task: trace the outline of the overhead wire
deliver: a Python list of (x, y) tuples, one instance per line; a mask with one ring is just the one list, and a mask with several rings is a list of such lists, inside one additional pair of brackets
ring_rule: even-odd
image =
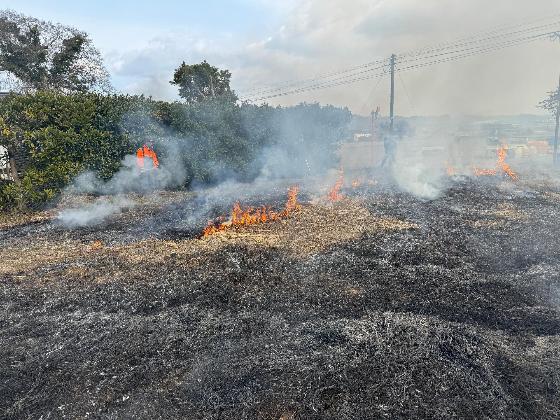
[(402, 56), (406, 56), (415, 55), (450, 46), (456, 45), (463, 42), (474, 41), (482, 36), (485, 36), (523, 27), (538, 22), (549, 20), (556, 20), (560, 18), (560, 13), (556, 13), (551, 15), (527, 21), (521, 21), (514, 25), (505, 24), (505, 25), (498, 26), (491, 30), (480, 31), (462, 38), (457, 39), (449, 42), (444, 42), (434, 45), (428, 47), (424, 47), (416, 50), (409, 51), (399, 55)]
[(269, 85), (258, 87), (253, 88), (245, 91), (247, 94), (253, 92), (258, 92), (262, 93), (270, 91), (274, 91), (280, 89), (284, 87), (289, 87), (310, 82), (321, 79), (325, 79), (329, 78), (346, 73), (349, 73), (386, 62), (386, 58), (380, 58), (376, 60), (346, 69), (334, 71), (314, 76), (307, 79), (302, 79), (280, 82), (276, 84)]
[[(356, 76), (373, 72), (385, 66), (386, 65), (368, 68), (366, 67), (374, 62), (362, 66), (357, 66), (350, 70), (331, 73), (331, 76), (306, 79), (276, 88), (272, 89), (256, 91), (252, 94), (246, 95), (242, 99), (252, 101), (267, 97), (275, 97), (275, 93), (281, 93), (287, 89), (293, 88), (293, 91), (298, 92), (302, 89), (311, 88), (317, 86), (317, 82), (322, 83), (335, 83), (346, 78), (356, 78)], [(417, 61), (424, 61), (429, 59), (451, 55), (455, 55), (471, 51), (477, 51), (486, 45), (474, 45), (484, 41), (493, 40), (498, 41), (504, 37), (527, 32), (533, 32), (537, 29), (541, 29), (555, 25), (560, 25), (560, 21), (553, 24), (542, 25), (539, 27), (531, 28), (527, 30), (504, 34), (494, 37), (474, 41), (469, 44), (464, 43), (455, 45), (451, 45), (446, 49), (453, 48), (460, 46), (469, 46), (466, 48), (461, 48), (430, 55), (420, 55), (405, 60), (397, 59), (401, 63), (407, 63)], [(505, 44), (512, 41), (516, 41), (520, 38), (517, 39), (506, 40), (500, 41)], [(379, 60), (374, 63), (380, 64), (383, 60)], [(521, 38), (520, 39), (529, 39), (533, 36)], [(354, 70), (364, 69), (359, 72)], [(538, 38), (543, 34), (537, 34)], [(398, 55), (397, 57), (403, 57), (403, 55)], [(429, 51), (436, 52), (433, 49)], [(339, 76), (333, 78), (336, 74)], [(555, 33), (551, 31), (549, 34)]]
[(312, 78), (305, 80), (301, 81), (301, 83), (295, 83), (288, 85), (284, 87), (276, 88), (258, 92), (252, 95), (246, 95), (245, 98), (248, 98), (260, 95), (265, 95), (284, 90), (287, 88), (296, 88), (300, 85), (304, 85), (309, 83), (313, 83), (322, 80), (320, 79), (325, 79), (325, 82), (329, 82), (336, 81), (342, 79), (346, 77), (355, 76), (360, 74), (364, 74), (369, 73), (373, 71), (382, 69), (382, 68), (388, 66), (385, 59), (380, 61), (376, 64), (381, 64), (376, 67), (367, 68), (367, 69), (356, 72), (350, 73), (350, 71), (345, 72), (351, 74), (345, 74), (342, 72), (335, 74), (337, 77)]
[[(401, 63), (402, 62), (416, 61), (445, 55), (452, 54), (459, 52), (466, 51), (478, 48), (478, 44), (489, 41), (494, 40), (499, 41), (500, 38), (509, 37), (513, 35), (520, 35), (527, 32), (540, 32), (543, 30), (552, 26), (560, 27), (560, 20), (552, 24), (545, 25), (537, 28), (533, 28), (529, 31), (518, 31), (506, 34), (502, 34), (498, 36), (477, 40), (470, 43), (457, 44), (447, 48), (438, 51), (436, 50), (431, 50), (430, 53), (416, 56), (412, 56), (412, 58), (408, 59), (399, 59), (404, 56), (398, 56), (397, 57)], [(427, 55), (433, 52), (433, 55)], [(460, 48), (462, 47), (468, 47), (466, 48)], [(444, 51), (446, 50), (452, 50), (450, 51)]]
[(481, 46), (481, 48), (471, 52), (433, 60), (420, 63), (418, 63), (403, 67), (397, 67), (398, 72), (406, 71), (451, 61), (456, 61), (456, 60), (495, 51), (514, 46), (530, 43), (547, 37), (552, 33), (546, 33), (520, 39), (499, 43), (493, 44), (489, 46)]
[[(397, 71), (406, 71), (469, 57), (494, 51), (513, 46), (531, 42), (550, 36), (554, 32), (549, 32), (511, 40), (498, 42), (486, 45), (481, 45), (477, 48), (471, 48), (455, 52), (455, 55), (451, 55), (446, 57), (427, 57), (430, 59), (402, 67), (398, 66), (399, 62), (397, 62)], [(386, 71), (380, 73), (370, 74), (357, 77), (359, 73), (349, 78), (341, 78), (300, 87), (289, 90), (281, 91), (268, 95), (252, 98), (251, 101), (259, 101), (284, 96), (327, 88), (358, 82), (359, 81), (368, 80), (386, 75)], [(380, 66), (375, 69), (379, 69), (386, 66)]]
[[(417, 61), (429, 58), (427, 54), (441, 52), (441, 54), (432, 54), (435, 56), (451, 54), (461, 52), (452, 50), (464, 46), (468, 46), (483, 42), (540, 30), (553, 26), (557, 26), (560, 22), (559, 20), (542, 25), (523, 29), (511, 32), (514, 29), (520, 29), (528, 24), (509, 26), (504, 27), (510, 31), (510, 32), (501, 33), (497, 30), (482, 32), (478, 35), (474, 35), (449, 43), (426, 48), (419, 50), (398, 55), (402, 62), (404, 57), (409, 61)], [(328, 79), (337, 76), (343, 77), (366, 73), (378, 69), (374, 65), (384, 62), (386, 59), (379, 59), (374, 61), (342, 70), (332, 72), (306, 79), (289, 81), (263, 87), (256, 87), (245, 92), (244, 97), (249, 98), (279, 91), (289, 88), (300, 86), (309, 83), (314, 83), (323, 79)], [(540, 21), (560, 18), (560, 14), (536, 20)], [(476, 48), (476, 47), (465, 48), (465, 50)], [(357, 72), (356, 70), (367, 69)]]
[(379, 77), (378, 76), (377, 81), (374, 86), (371, 90), (369, 94), (366, 98), (361, 107), (362, 111), (365, 107), (367, 105), (377, 92), (379, 86), (382, 79), (383, 78)]
[(399, 78), (401, 82), (402, 86), (404, 90), (410, 106), (412, 113), (414, 113), (416, 112), (407, 88), (400, 72), (397, 72)]

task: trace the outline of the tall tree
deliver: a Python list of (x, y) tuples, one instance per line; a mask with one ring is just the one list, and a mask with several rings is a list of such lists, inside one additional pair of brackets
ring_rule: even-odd
[(220, 97), (230, 100), (235, 101), (237, 98), (230, 87), (230, 83), (231, 73), (227, 70), (221, 70), (216, 67), (212, 66), (204, 60), (203, 63), (188, 65), (184, 62), (175, 70), (173, 79), (170, 83), (179, 87), (179, 95), (189, 103), (193, 103), (200, 102), (206, 99)]
[(108, 91), (111, 89), (108, 73), (103, 64), (101, 56), (86, 33), (71, 27), (44, 21), (8, 10), (0, 10), (0, 71), (3, 77), (3, 82), (15, 90), (28, 91), (51, 89), (63, 92)]

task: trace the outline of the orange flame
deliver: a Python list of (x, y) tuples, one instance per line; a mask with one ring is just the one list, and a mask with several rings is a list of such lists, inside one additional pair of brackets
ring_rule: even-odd
[(517, 175), (505, 161), (505, 160), (507, 153), (507, 145), (502, 145), (498, 150), (498, 164), (504, 172), (508, 175), (514, 180), (518, 179)]
[(473, 169), (475, 175), (478, 176), (492, 176), (497, 174), (497, 171), (494, 169), (483, 169), (475, 167)]
[(332, 202), (339, 201), (345, 197), (340, 193), (340, 189), (341, 189), (344, 183), (344, 173), (342, 169), (341, 168), (340, 173), (340, 174), (335, 184), (331, 189), (328, 194), (328, 196), (329, 200), (334, 201)]
[(496, 165), (496, 169), (484, 169), (473, 167), (473, 171), (476, 176), (493, 176), (497, 175), (500, 170), (509, 176), (514, 180), (518, 179), (517, 175), (505, 161), (507, 154), (508, 146), (505, 144), (500, 146), (497, 150), (497, 154), (498, 158)]
[(99, 240), (96, 240), (92, 242), (90, 246), (92, 250), (99, 250), (103, 248), (104, 246), (103, 242)]
[(209, 236), (218, 232), (223, 231), (235, 226), (261, 224), (287, 217), (292, 213), (301, 209), (301, 205), (297, 201), (297, 195), (299, 190), (299, 186), (291, 186), (288, 191), (288, 198), (283, 211), (278, 213), (263, 205), (257, 208), (250, 207), (243, 209), (238, 201), (233, 207), (230, 220), (226, 222), (221, 222), (224, 218), (220, 218), (216, 221), (209, 221), (202, 234), (203, 237)]
[(301, 205), (297, 202), (297, 196), (299, 191), (299, 187), (297, 186), (293, 186), (289, 188), (288, 193), (288, 199), (285, 205), (284, 214), (284, 216), (287, 216), (292, 212), (296, 210), (300, 210), (301, 209)]
[(449, 162), (446, 162), (446, 169), (447, 175), (451, 177), (451, 176), (455, 176), (456, 172), (454, 167), (449, 164)]

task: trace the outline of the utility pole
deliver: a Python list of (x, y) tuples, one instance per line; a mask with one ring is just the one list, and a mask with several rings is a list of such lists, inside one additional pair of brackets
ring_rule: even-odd
[(393, 131), (394, 123), (394, 103), (395, 85), (394, 81), (395, 71), (396, 55), (392, 54), (390, 58), (390, 68), (391, 82), (390, 105), (390, 129), (391, 133)]
[(559, 82), (558, 89), (556, 95), (557, 104), (556, 111), (556, 119), (555, 134), (553, 148), (553, 162), (554, 166), (556, 166), (558, 162), (558, 154), (557, 156), (558, 148), (558, 144), (560, 120), (560, 79), (559, 77)]

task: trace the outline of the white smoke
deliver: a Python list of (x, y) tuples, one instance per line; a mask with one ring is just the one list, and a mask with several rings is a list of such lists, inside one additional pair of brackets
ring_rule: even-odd
[(108, 217), (118, 214), (125, 208), (134, 206), (134, 202), (122, 196), (117, 196), (113, 197), (100, 197), (95, 202), (86, 205), (79, 208), (67, 209), (59, 213), (57, 220), (63, 225), (70, 228), (88, 226), (92, 226), (100, 224), (105, 221)]
[[(93, 203), (75, 208), (63, 209), (57, 217), (57, 221), (68, 228), (97, 225), (101, 223), (110, 217), (119, 213), (126, 207), (131, 207), (134, 203), (123, 195), (130, 193), (139, 193), (143, 194), (171, 187), (177, 187), (184, 183), (186, 176), (186, 171), (177, 151), (175, 142), (167, 142), (159, 148), (166, 149), (165, 157), (157, 169), (143, 169), (138, 166), (134, 155), (128, 155), (123, 159), (121, 168), (109, 181), (104, 181), (98, 178), (95, 173), (90, 171), (80, 174), (63, 193), (67, 195), (84, 194), (99, 194), (103, 196), (96, 199)], [(151, 166), (146, 162), (146, 168)]]
[(122, 167), (111, 179), (105, 182), (99, 179), (94, 172), (89, 171), (81, 174), (72, 183), (66, 191), (70, 193), (111, 194), (122, 194), (132, 192), (143, 193), (163, 188), (180, 185), (185, 179), (185, 170), (180, 159), (175, 158), (176, 154), (172, 154), (168, 159), (164, 160), (160, 166), (156, 169), (152, 169), (149, 164), (144, 165), (149, 169), (143, 169), (138, 166), (134, 155), (127, 155), (121, 163)]
[(416, 137), (397, 140), (395, 155), (393, 163), (391, 167), (391, 173), (398, 187), (404, 191), (424, 200), (433, 200), (440, 196), (448, 184), (446, 173), (446, 162), (450, 162), (450, 154), (447, 139), (443, 138), (438, 139), (431, 137), (424, 139)]
[(422, 199), (430, 200), (437, 199), (444, 190), (444, 185), (441, 172), (432, 167), (428, 166), (423, 162), (417, 162), (407, 165), (397, 165), (393, 167), (393, 177), (401, 189)]

